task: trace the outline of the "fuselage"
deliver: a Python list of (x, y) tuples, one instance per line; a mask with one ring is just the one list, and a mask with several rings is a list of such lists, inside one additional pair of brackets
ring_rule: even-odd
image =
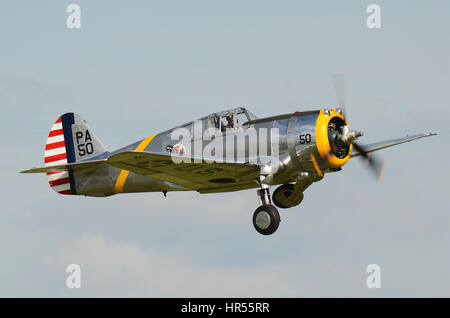
[[(222, 159), (249, 162), (256, 161), (263, 150), (262, 157), (276, 157), (276, 167), (272, 162), (266, 173), (266, 183), (271, 185), (284, 184), (295, 182), (304, 182), (305, 188), (313, 182), (321, 179), (326, 172), (338, 171), (342, 165), (346, 163), (352, 150), (347, 148), (342, 155), (331, 148), (329, 138), (329, 124), (334, 121), (339, 125), (347, 124), (338, 110), (321, 110), (293, 113), (258, 119), (248, 116), (239, 122), (237, 117), (247, 110), (240, 108), (232, 110), (214, 114), (153, 135), (105, 155), (109, 156), (126, 151), (145, 151), (155, 153), (170, 154), (175, 151), (182, 154), (203, 154), (211, 142), (216, 143), (216, 148), (211, 155), (217, 155), (217, 144), (223, 146), (220, 154)], [(188, 191), (192, 189), (151, 176), (138, 174), (104, 164), (93, 171), (78, 172), (74, 176), (77, 186), (76, 193), (81, 195), (96, 196), (108, 196), (118, 193), (168, 191)], [(240, 182), (231, 180), (225, 184), (215, 185), (201, 192), (226, 192), (259, 187), (258, 183), (250, 181)], [(190, 140), (176, 140), (173, 134), (181, 131), (188, 131), (192, 134)], [(220, 118), (234, 112), (235, 121), (226, 129), (222, 126), (225, 121)], [(192, 173), (205, 173), (204, 165), (196, 165), (192, 162)]]

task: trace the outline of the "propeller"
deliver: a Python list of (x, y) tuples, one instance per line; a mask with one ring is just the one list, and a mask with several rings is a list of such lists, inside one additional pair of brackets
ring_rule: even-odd
[(339, 71), (335, 71), (331, 73), (333, 86), (334, 88), (335, 93), (337, 102), (337, 105), (342, 109), (344, 117), (346, 116), (345, 105), (345, 80), (343, 72)]
[[(338, 139), (342, 144), (342, 142), (349, 145), (352, 144), (355, 150), (358, 151), (362, 158), (366, 160), (369, 165), (371, 171), (374, 173), (378, 180), (378, 182), (381, 182), (384, 172), (385, 162), (368, 153), (363, 146), (359, 145), (355, 140), (359, 137), (363, 135), (363, 133), (358, 131), (350, 131), (349, 126), (343, 126), (340, 132), (338, 132), (334, 139), (333, 144), (334, 147), (337, 147), (336, 142)], [(340, 71), (335, 71), (331, 73), (333, 85), (338, 105), (341, 109), (343, 113), (344, 118), (347, 118), (345, 95), (345, 82), (344, 73)]]
[(382, 178), (383, 178), (385, 166), (385, 162), (383, 159), (382, 163), (380, 160), (373, 156), (368, 154), (368, 152), (362, 146), (357, 143), (353, 142), (353, 147), (360, 153), (362, 157), (366, 159), (372, 171), (374, 172), (378, 182), (381, 182)]

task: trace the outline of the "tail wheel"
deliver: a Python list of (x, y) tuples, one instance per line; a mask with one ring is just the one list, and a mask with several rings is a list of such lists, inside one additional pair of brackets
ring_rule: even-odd
[(267, 204), (269, 205), (262, 205), (255, 210), (253, 217), (253, 224), (256, 230), (261, 234), (265, 235), (269, 235), (275, 232), (279, 226), (280, 220), (280, 216), (278, 210), (273, 205)]

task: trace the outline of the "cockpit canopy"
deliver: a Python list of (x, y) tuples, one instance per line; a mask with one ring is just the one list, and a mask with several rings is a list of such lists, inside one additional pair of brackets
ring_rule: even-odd
[[(233, 130), (244, 129), (244, 130), (248, 128), (247, 126), (243, 126), (246, 122), (258, 119), (256, 116), (242, 107), (236, 108), (224, 111), (213, 113), (205, 117), (196, 120), (196, 122), (200, 121), (201, 123), (202, 131), (204, 132), (212, 128), (220, 132), (224, 132), (228, 131), (232, 132)], [(193, 134), (193, 122), (190, 122), (183, 125), (178, 126), (177, 128), (184, 128), (189, 130), (192, 136)]]
[(208, 125), (211, 128), (215, 128), (221, 131), (225, 131), (227, 129), (232, 129), (240, 127), (245, 123), (249, 121), (257, 119), (257, 117), (253, 114), (242, 107), (236, 108), (220, 112), (213, 113), (202, 119), (202, 120), (207, 119)]

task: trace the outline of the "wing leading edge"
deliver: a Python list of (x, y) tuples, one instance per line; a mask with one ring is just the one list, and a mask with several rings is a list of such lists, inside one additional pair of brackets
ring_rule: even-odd
[[(438, 135), (435, 133), (424, 133), (422, 134), (418, 134), (410, 136), (407, 135), (406, 137), (388, 140), (374, 143), (366, 145), (361, 145), (367, 153), (373, 152), (379, 150), (397, 145), (408, 142), (423, 138)], [(353, 151), (351, 157), (356, 157), (362, 155), (357, 151)]]

